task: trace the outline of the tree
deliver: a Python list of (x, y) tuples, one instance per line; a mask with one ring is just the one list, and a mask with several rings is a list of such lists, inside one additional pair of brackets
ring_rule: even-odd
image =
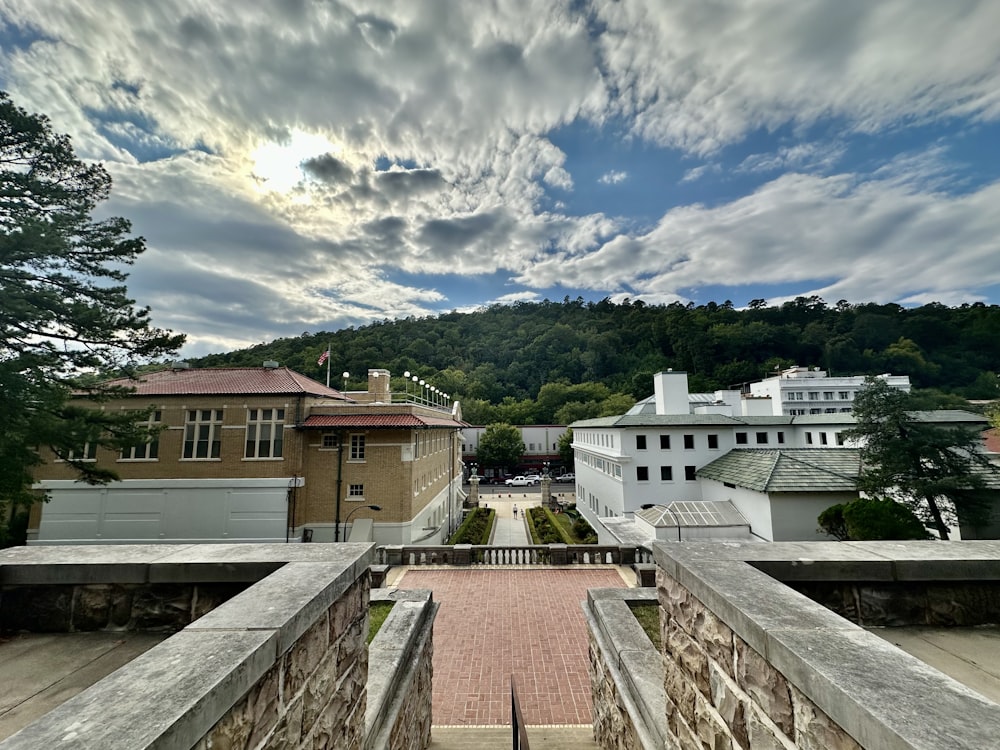
[(948, 526), (957, 522), (956, 513), (963, 521), (979, 524), (988, 521), (989, 507), (982, 492), (985, 486), (984, 477), (995, 471), (978, 448), (979, 432), (960, 427), (945, 427), (929, 422), (910, 410), (912, 403), (909, 395), (891, 387), (883, 379), (869, 377), (855, 399), (853, 410), (857, 425), (845, 434), (861, 443), (862, 466), (858, 487), (869, 496), (894, 500), (910, 508), (927, 527), (935, 529), (942, 539), (949, 539)]
[(574, 469), (574, 450), (572, 446), (573, 440), (573, 429), (568, 429), (558, 438), (558, 452), (563, 465), (573, 472)]
[(892, 540), (925, 539), (929, 536), (921, 521), (910, 509), (899, 503), (892, 501), (867, 498), (860, 498), (849, 503), (833, 505), (821, 513), (818, 519), (821, 529), (840, 540)]
[(518, 462), (524, 453), (525, 447), (519, 430), (508, 423), (501, 422), (488, 425), (481, 436), (477, 451), (477, 459), (481, 466), (491, 466), (505, 468)]
[(124, 266), (131, 265), (144, 249), (144, 239), (130, 236), (130, 223), (121, 217), (93, 220), (90, 214), (109, 194), (112, 179), (100, 164), (87, 164), (75, 157), (69, 137), (54, 133), (46, 116), (27, 113), (0, 91), (0, 367), (0, 519), (21, 514), (38, 496), (30, 490), (32, 469), (42, 461), (36, 446), (48, 446), (79, 473), (82, 480), (98, 484), (116, 478), (112, 472), (84, 459), (84, 446), (123, 448), (148, 438), (149, 431), (137, 425), (144, 415), (120, 410), (97, 410), (70, 401), (73, 397), (99, 402), (128, 394), (126, 389), (101, 385), (109, 377), (132, 373), (140, 361), (175, 352), (185, 338), (151, 327), (148, 308), (137, 308), (126, 292)]

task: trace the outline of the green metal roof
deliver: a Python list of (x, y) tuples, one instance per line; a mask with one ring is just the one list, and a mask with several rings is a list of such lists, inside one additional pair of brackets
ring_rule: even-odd
[(860, 467), (860, 453), (855, 449), (839, 448), (815, 449), (736, 449), (701, 468), (697, 473), (698, 478), (710, 479), (761, 492), (811, 492), (855, 490)]

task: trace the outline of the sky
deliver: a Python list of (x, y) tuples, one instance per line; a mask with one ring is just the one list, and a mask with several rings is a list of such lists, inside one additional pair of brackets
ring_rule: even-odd
[(0, 85), (20, 107), (48, 115), (57, 131), (69, 134), (79, 157), (102, 161), (114, 180), (113, 194), (98, 213), (127, 217), (148, 247), (130, 271), (129, 292), (158, 325), (188, 334), (186, 356), (228, 351), (281, 337), (519, 301), (629, 299), (651, 304), (766, 301), (770, 304), (816, 294), (828, 302), (1000, 303), (1000, 3), (993, 0), (704, 0), (538, 1), (170, 0), (0, 0)]

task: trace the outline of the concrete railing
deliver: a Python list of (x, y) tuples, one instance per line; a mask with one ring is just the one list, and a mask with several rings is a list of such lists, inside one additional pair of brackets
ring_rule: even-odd
[[(360, 747), (364, 737), (368, 662), (365, 642), (372, 544), (334, 545), (171, 545), (30, 547), (0, 552), (0, 618), (29, 630), (31, 602), (45, 603), (34, 612), (40, 630), (135, 628), (147, 621), (143, 601), (167, 602), (172, 616), (158, 627), (183, 629), (0, 743), (2, 750), (48, 747), (91, 747), (109, 750), (151, 748), (261, 747), (310, 748), (338, 743)], [(242, 589), (207, 612), (200, 591), (220, 592), (221, 585)], [(112, 603), (131, 602), (128, 611)], [(88, 601), (85, 617), (77, 605)]]
[(579, 545), (549, 544), (542, 545), (493, 546), (489, 545), (444, 545), (438, 546), (408, 545), (389, 545), (377, 547), (375, 552), (376, 564), (392, 566), (413, 565), (505, 566), (510, 565), (600, 565), (605, 564), (624, 565), (647, 564), (652, 562), (652, 552), (646, 548), (627, 545)]

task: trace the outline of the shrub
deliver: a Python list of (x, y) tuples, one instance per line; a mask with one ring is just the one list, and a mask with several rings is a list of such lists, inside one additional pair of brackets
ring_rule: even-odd
[(921, 522), (910, 509), (892, 500), (861, 498), (846, 504), (835, 505), (823, 511), (817, 519), (822, 530), (840, 540), (854, 540), (858, 541), (887, 540), (927, 539), (929, 535)]
[(447, 543), (452, 544), (464, 544), (483, 545), (488, 544), (495, 517), (495, 509), (480, 507), (471, 511)]

